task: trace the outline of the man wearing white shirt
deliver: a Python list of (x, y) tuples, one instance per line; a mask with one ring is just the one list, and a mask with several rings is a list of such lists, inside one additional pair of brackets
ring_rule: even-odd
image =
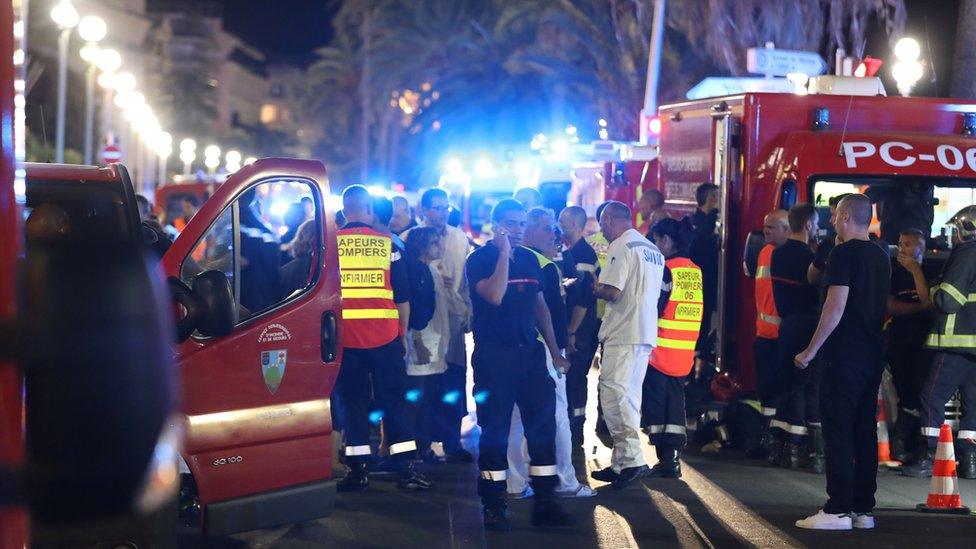
[[(450, 207), (447, 191), (439, 188), (426, 189), (421, 198), (421, 210), (423, 214), (423, 226), (436, 228), (441, 236), (444, 249), (443, 258), (430, 263), (443, 276), (445, 289), (451, 294), (449, 316), (449, 339), (446, 358), (447, 369), (444, 373), (444, 412), (434, 419), (443, 433), (452, 432), (451, 439), (443, 441), (443, 449), (435, 449), (435, 453), (442, 450), (443, 454), (437, 456), (451, 461), (468, 462), (474, 461), (472, 455), (462, 448), (460, 441), (461, 421), (467, 413), (466, 383), (467, 377), (467, 355), (465, 347), (465, 335), (470, 320), (471, 308), (469, 294), (465, 284), (464, 267), (471, 246), (464, 231), (447, 224)], [(409, 230), (401, 235), (404, 240), (408, 237)]]
[(599, 397), (605, 419), (614, 444), (610, 466), (591, 475), (596, 480), (611, 482), (617, 490), (645, 476), (649, 471), (641, 450), (639, 435), (642, 386), (652, 348), (656, 345), (658, 312), (657, 303), (660, 295), (664, 271), (664, 258), (658, 248), (633, 228), (631, 210), (624, 204), (614, 201), (606, 205), (599, 220), (602, 232), (609, 242), (606, 261), (595, 289), (596, 296), (608, 302), (598, 336), (602, 346), (602, 363), (599, 381)]

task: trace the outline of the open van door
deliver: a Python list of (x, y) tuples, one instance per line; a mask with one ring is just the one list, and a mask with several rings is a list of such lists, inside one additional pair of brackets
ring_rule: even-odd
[[(314, 519), (328, 514), (334, 505), (335, 485), (331, 478), (331, 423), (330, 396), (341, 363), (338, 342), (340, 291), (334, 216), (326, 205), (330, 190), (325, 168), (317, 161), (264, 158), (234, 173), (199, 210), (164, 256), (161, 262), (182, 317), (178, 324), (180, 342), (176, 348), (182, 381), (182, 414), (186, 431), (183, 458), (198, 492), (203, 531), (210, 536)], [(315, 208), (291, 246), (282, 246), (275, 220), (289, 204), (310, 199)]]

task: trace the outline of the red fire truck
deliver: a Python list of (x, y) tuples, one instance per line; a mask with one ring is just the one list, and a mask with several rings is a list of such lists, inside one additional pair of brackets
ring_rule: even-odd
[(812, 202), (820, 211), (821, 226), (825, 229), (829, 220), (828, 199), (844, 193), (863, 192), (875, 201), (876, 232), (881, 240), (894, 245), (902, 228), (918, 228), (938, 241), (940, 227), (956, 210), (976, 202), (976, 101), (874, 96), (879, 83), (859, 78), (872, 95), (807, 95), (756, 93), (699, 100), (662, 106), (658, 177), (651, 182), (663, 193), (673, 214), (680, 215), (695, 209), (695, 187), (704, 182), (716, 183), (722, 190), (718, 229), (720, 243), (719, 312), (716, 316), (719, 367), (734, 372), (747, 389), (755, 386), (752, 350), (754, 334), (754, 284), (740, 266), (761, 247), (761, 225), (764, 215), (775, 208), (788, 208), (796, 202)]

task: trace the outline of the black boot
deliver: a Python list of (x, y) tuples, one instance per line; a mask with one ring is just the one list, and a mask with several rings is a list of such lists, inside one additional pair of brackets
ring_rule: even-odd
[(900, 407), (899, 412), (890, 436), (890, 453), (892, 459), (906, 464), (918, 451), (918, 438), (917, 434), (920, 429), (920, 419)]
[(573, 525), (575, 521), (572, 516), (562, 509), (555, 501), (550, 493), (547, 497), (537, 493), (533, 503), (532, 524), (538, 527), (564, 527)]
[(780, 461), (780, 467), (787, 468), (794, 470), (799, 470), (802, 466), (802, 449), (805, 445), (801, 442), (798, 442), (791, 437), (784, 445), (783, 448)]
[(657, 446), (655, 449), (658, 459), (658, 463), (651, 468), (649, 474), (650, 478), (681, 478), (681, 470), (679, 458), (679, 450), (672, 448), (665, 448)]
[(501, 498), (483, 498), (484, 511), (483, 509), (484, 525), (485, 529), (491, 531), (499, 531), (506, 532), (511, 530), (507, 515), (507, 502)]
[(397, 487), (402, 490), (417, 491), (425, 491), (433, 488), (432, 483), (423, 475), (416, 470), (412, 461), (404, 461), (398, 468), (398, 472)]
[(769, 464), (773, 466), (779, 466), (782, 458), (785, 443), (784, 436), (775, 431), (771, 431), (768, 438), (768, 443), (766, 457)]
[(369, 481), (366, 464), (361, 462), (350, 464), (350, 471), (342, 479), (338, 481), (336, 487), (339, 492), (358, 492), (365, 491), (368, 487)]
[(613, 488), (619, 490), (624, 488), (631, 483), (639, 480), (645, 477), (649, 474), (649, 468), (645, 465), (641, 465), (622, 469), (616, 479), (612, 481)]
[(822, 428), (818, 427), (811, 427), (809, 431), (811, 447), (810, 448), (810, 468), (813, 473), (818, 474), (824, 474), (825, 470), (824, 442)]
[(933, 465), (935, 458), (935, 449), (930, 449), (926, 448), (924, 451), (920, 452), (920, 456), (913, 464), (902, 467), (902, 475), (910, 477), (923, 478), (931, 477), (932, 473)]
[(959, 463), (958, 476), (962, 478), (971, 479), (976, 479), (976, 444), (967, 440), (963, 440), (958, 444), (959, 450)]

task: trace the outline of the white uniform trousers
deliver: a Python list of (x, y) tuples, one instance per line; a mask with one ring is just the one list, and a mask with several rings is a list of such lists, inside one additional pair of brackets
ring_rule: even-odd
[[(557, 492), (576, 492), (580, 486), (572, 461), (572, 448), (566, 389), (566, 375), (557, 376), (549, 351), (546, 352), (547, 365), (550, 375), (555, 380), (556, 404), (555, 414), (556, 426), (555, 438), (557, 475), (559, 482), (556, 488)], [(529, 455), (518, 406), (514, 406), (507, 455), (509, 468), (507, 475), (507, 492), (511, 494), (520, 494), (525, 490), (529, 476)]]
[(639, 436), (642, 389), (643, 382), (648, 366), (648, 360), (652, 349), (652, 345), (624, 345), (610, 344), (603, 346), (601, 366), (599, 377), (599, 397), (604, 419), (613, 440), (613, 448), (611, 466), (614, 471), (619, 473), (622, 469), (646, 465), (643, 455)]

